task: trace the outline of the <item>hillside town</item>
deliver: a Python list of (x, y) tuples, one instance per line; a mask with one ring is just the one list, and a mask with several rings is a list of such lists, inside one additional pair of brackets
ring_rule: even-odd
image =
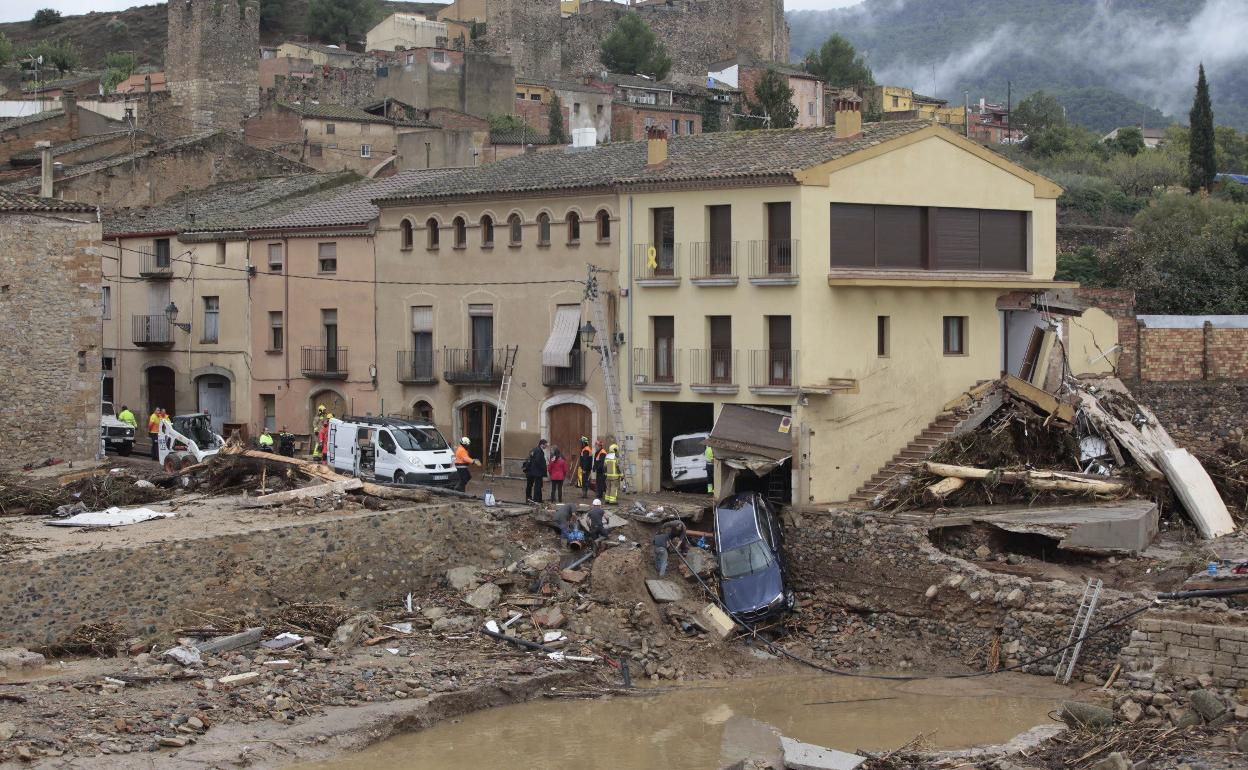
[[(840, 34), (813, 51), (793, 51), (784, 0), (455, 0), (449, 3), (301, 2), (315, 33), (287, 35), (268, 1), (172, 0), (146, 9), (163, 18), (161, 55), (109, 52), (99, 67), (63, 61), (69, 42), (16, 50), (0, 39), (0, 283), (0, 599), (0, 767), (487, 767), (520, 761), (527, 767), (1195, 770), (1248, 764), (1248, 287), (1247, 146), (1233, 128), (1215, 127), (1203, 64), (1188, 125), (1085, 128), (1046, 92), (944, 98), (880, 81)], [(42, 8), (31, 29), (70, 28), (73, 18)]]

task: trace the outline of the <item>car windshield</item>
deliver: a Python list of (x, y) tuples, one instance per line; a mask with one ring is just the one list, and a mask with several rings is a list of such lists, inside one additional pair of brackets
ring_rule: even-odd
[(396, 440), (403, 449), (411, 451), (430, 451), (448, 449), (447, 443), (441, 434), (434, 428), (407, 427), (402, 429), (393, 431)]
[(704, 438), (689, 438), (675, 441), (673, 446), (672, 455), (678, 457), (683, 457), (702, 456), (704, 453)]
[(772, 559), (772, 554), (763, 541), (757, 540), (743, 546), (727, 550), (720, 554), (720, 567), (723, 578), (729, 579), (742, 577), (760, 572), (770, 564)]
[(216, 444), (211, 428), (210, 420), (202, 415), (184, 418), (175, 418), (174, 423), (175, 430), (187, 437), (203, 450), (211, 448)]

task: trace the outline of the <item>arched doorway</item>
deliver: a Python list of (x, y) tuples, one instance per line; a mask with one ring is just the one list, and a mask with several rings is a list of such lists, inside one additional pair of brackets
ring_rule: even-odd
[(430, 402), (423, 400), (418, 400), (413, 405), (411, 411), (411, 416), (413, 420), (419, 420), (430, 423), (434, 423), (434, 412), (433, 407)]
[(230, 382), (227, 377), (220, 375), (203, 375), (197, 379), (198, 411), (206, 413), (210, 416), (213, 431), (220, 435), (224, 435), (224, 424), (231, 421), (231, 397)]
[(147, 411), (148, 415), (158, 407), (164, 408), (171, 415), (177, 414), (175, 399), (175, 378), (174, 371), (171, 367), (163, 366), (150, 366), (146, 370)]
[[(497, 411), (495, 405), (482, 401), (475, 401), (462, 406), (459, 411), (460, 423), (462, 430), (461, 436), (466, 436), (471, 440), (471, 453), (474, 458), (482, 458), (487, 450), (491, 432)], [(499, 461), (499, 456), (497, 452), (489, 459), (495, 462)], [(458, 441), (460, 436), (456, 436), (452, 441)]]
[(309, 400), (309, 412), (308, 423), (310, 432), (314, 432), (319, 426), (314, 425), (316, 418), (318, 406), (324, 405), (327, 411), (340, 418), (346, 415), (347, 404), (344, 397), (333, 390), (325, 390), (313, 394)]
[(579, 449), (579, 441), (581, 437), (593, 437), (592, 413), (589, 407), (578, 403), (562, 403), (548, 409), (549, 441), (554, 446), (558, 446), (566, 457), (575, 457)]

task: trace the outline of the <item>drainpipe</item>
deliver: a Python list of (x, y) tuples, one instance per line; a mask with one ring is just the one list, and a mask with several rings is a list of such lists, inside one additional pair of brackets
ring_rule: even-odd
[(36, 147), (40, 149), (41, 169), (40, 196), (46, 198), (53, 198), (54, 174), (52, 155), (52, 143), (46, 140), (36, 141)]
[(628, 322), (626, 340), (626, 354), (628, 377), (628, 401), (633, 402), (633, 386), (634, 382), (633, 359), (627, 346), (631, 345), (634, 319), (634, 302), (632, 290), (633, 286), (634, 269), (632, 256), (633, 252), (633, 213), (634, 199), (631, 194), (628, 199), (627, 214), (627, 230), (628, 236), (626, 246), (627, 284), (628, 291), (627, 306), (627, 316)]

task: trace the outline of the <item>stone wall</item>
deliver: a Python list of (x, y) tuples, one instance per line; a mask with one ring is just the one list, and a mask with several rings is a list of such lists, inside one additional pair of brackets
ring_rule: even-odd
[(102, 277), (100, 259), (84, 250), (101, 242), (101, 228), (93, 213), (57, 212), (53, 215), (0, 213), (0, 341), (0, 369), (7, 378), (0, 404), (0, 467), (15, 467), (53, 457), (74, 460), (96, 457), (99, 447), (102, 329)]
[(1151, 409), (1178, 445), (1210, 451), (1216, 450), (1227, 440), (1239, 440), (1248, 434), (1248, 383), (1244, 382), (1136, 382), (1131, 384), (1132, 394)]
[(120, 623), (130, 634), (143, 635), (167, 631), (192, 620), (189, 611), (268, 609), (290, 600), (339, 602), (364, 607), (394, 601), (441, 578), (446, 569), (457, 566), (457, 545), (471, 546), (491, 530), (482, 511), (431, 505), (404, 510), (350, 513), (318, 523), (283, 524), (245, 532), (31, 558), (0, 563), (0, 614), (6, 619), (0, 630), (0, 646), (37, 646), (61, 640), (81, 624), (109, 620)]
[(259, 105), (259, 9), (257, 0), (179, 0), (168, 4), (168, 27), (165, 63), (168, 90), (184, 120), (183, 133), (214, 128), (240, 129), (242, 119), (256, 111)]
[(273, 76), (274, 86), (265, 94), (277, 101), (289, 103), (300, 102), (317, 102), (322, 104), (352, 106), (363, 106), (377, 101), (377, 77), (372, 69), (314, 67), (310, 77), (278, 74)]
[(1211, 677), (1213, 687), (1233, 689), (1248, 687), (1248, 618), (1241, 613), (1223, 618), (1221, 623), (1193, 622), (1178, 615), (1167, 613), (1156, 613), (1144, 617), (1137, 622), (1137, 629), (1132, 632), (1130, 644), (1122, 650), (1121, 657), (1126, 677), (1132, 686), (1142, 689), (1159, 689), (1177, 686), (1184, 680)]

